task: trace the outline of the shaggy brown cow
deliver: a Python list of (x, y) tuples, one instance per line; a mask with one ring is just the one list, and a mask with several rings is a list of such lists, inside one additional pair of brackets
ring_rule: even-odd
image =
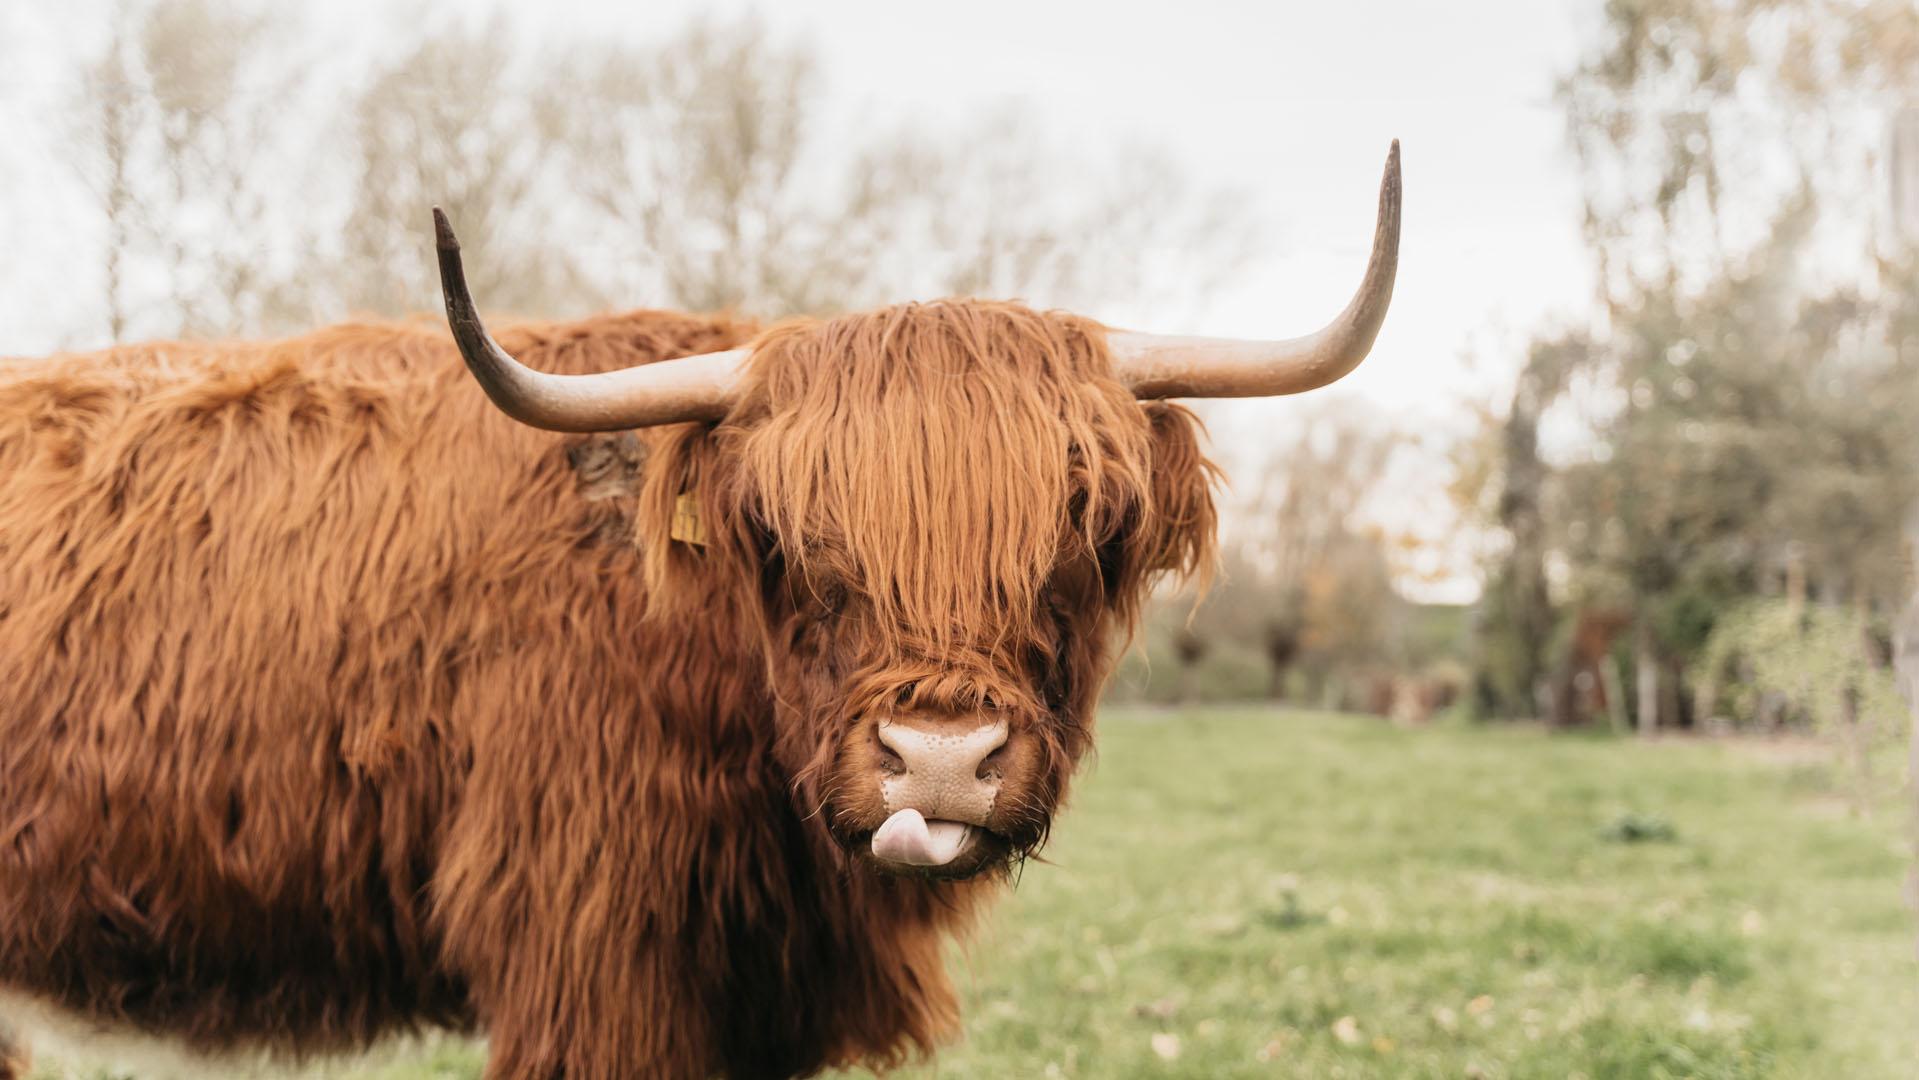
[[(1314, 337), (1276, 344), (1154, 338), (1009, 304), (954, 300), (756, 331), (730, 319), (652, 312), (509, 329), (496, 346), (472, 314), (450, 230), (440, 232), (454, 344), (424, 325), (343, 326), (268, 345), (150, 345), (8, 366), (0, 376), (0, 984), (40, 1005), (209, 1050), (250, 1046), (295, 1055), (349, 1048), (421, 1023), (486, 1031), (490, 1077), (779, 1076), (859, 1061), (881, 1066), (930, 1049), (958, 1028), (941, 947), (1041, 842), (1091, 737), (1095, 697), (1150, 581), (1204, 563), (1214, 527), (1207, 464), (1186, 410), (1140, 397), (1288, 393), (1339, 378), (1369, 349), (1391, 292), (1399, 223), (1396, 148), (1366, 284), (1342, 318)], [(458, 354), (507, 413), (570, 438), (509, 422), (468, 384)]]

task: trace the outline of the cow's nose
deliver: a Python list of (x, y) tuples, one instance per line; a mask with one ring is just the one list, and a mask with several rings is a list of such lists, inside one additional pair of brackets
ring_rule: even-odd
[(1009, 741), (1009, 728), (1003, 719), (991, 724), (915, 718), (902, 718), (878, 724), (877, 739), (896, 756), (880, 780), (887, 812), (891, 814), (907, 808), (918, 810), (924, 817), (983, 825), (991, 811), (1001, 780), (992, 755)]

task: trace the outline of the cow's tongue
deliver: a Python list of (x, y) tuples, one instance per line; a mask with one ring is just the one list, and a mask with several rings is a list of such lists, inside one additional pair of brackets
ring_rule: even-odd
[(892, 814), (872, 836), (872, 852), (878, 859), (901, 864), (924, 866), (941, 866), (950, 862), (959, 854), (970, 826), (960, 822), (939, 820), (928, 823), (919, 811), (907, 807)]

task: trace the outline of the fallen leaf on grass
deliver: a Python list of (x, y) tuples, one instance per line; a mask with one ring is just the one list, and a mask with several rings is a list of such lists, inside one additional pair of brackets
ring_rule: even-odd
[(1357, 1044), (1360, 1039), (1360, 1033), (1356, 1019), (1350, 1015), (1339, 1018), (1332, 1026), (1331, 1030), (1335, 1037), (1342, 1043), (1349, 1046)]
[(1150, 1044), (1153, 1052), (1163, 1060), (1171, 1061), (1177, 1059), (1181, 1052), (1181, 1040), (1177, 1034), (1162, 1032), (1151, 1035)]
[(1165, 997), (1151, 1002), (1137, 1004), (1132, 1008), (1136, 1017), (1166, 1020), (1170, 1019), (1178, 1013), (1180, 1006), (1179, 1000), (1173, 997)]

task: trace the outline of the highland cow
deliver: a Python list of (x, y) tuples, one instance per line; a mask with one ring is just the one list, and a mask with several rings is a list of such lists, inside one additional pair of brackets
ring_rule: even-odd
[[(1042, 843), (1092, 738), (1099, 689), (1152, 581), (1204, 566), (1214, 538), (1210, 472), (1191, 413), (1155, 398), (1287, 394), (1338, 379), (1369, 350), (1392, 292), (1399, 222), (1396, 146), (1366, 279), (1349, 309), (1318, 335), (1278, 343), (1151, 337), (1009, 303), (951, 300), (759, 330), (729, 318), (646, 312), (485, 332), (473, 311), (450, 228), (438, 222), (452, 340), (424, 325), (346, 325), (267, 345), (148, 344), (0, 368), (0, 982), (13, 998), (206, 1051), (252, 1048), (296, 1057), (352, 1048), (424, 1024), (486, 1033), (490, 1078), (791, 1076), (845, 1064), (887, 1065), (928, 1052), (959, 1027), (941, 949)], [(24, 1051), (10, 1048), (0, 1077), (24, 1070)]]

